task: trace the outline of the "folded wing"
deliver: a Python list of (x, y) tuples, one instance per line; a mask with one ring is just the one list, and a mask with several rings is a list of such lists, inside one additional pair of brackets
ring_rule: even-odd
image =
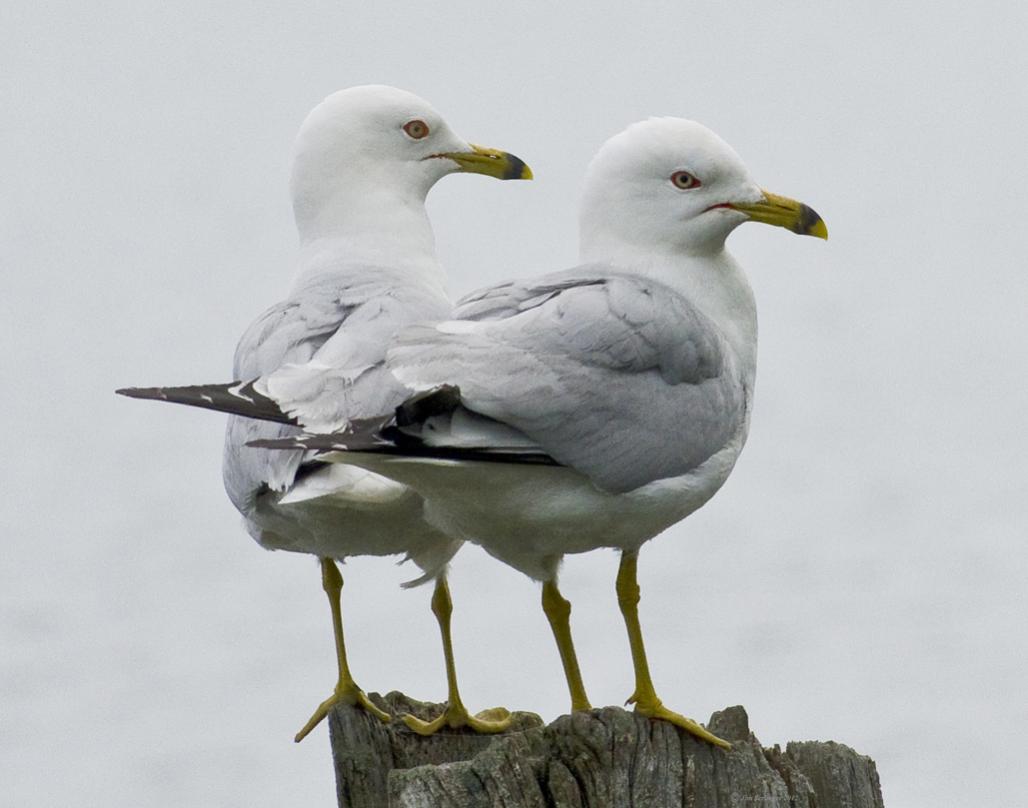
[[(624, 492), (663, 478), (679, 476), (699, 466), (738, 435), (745, 417), (746, 394), (726, 341), (711, 321), (682, 297), (656, 282), (628, 276), (606, 267), (583, 267), (520, 284), (503, 284), (471, 295), (459, 303), (453, 320), (405, 329), (388, 353), (387, 365), (399, 381), (430, 394), (407, 402), (393, 417), (336, 439), (334, 448), (521, 462), (556, 462), (579, 470), (605, 491)], [(319, 440), (301, 439), (306, 448), (328, 449), (332, 435)]]

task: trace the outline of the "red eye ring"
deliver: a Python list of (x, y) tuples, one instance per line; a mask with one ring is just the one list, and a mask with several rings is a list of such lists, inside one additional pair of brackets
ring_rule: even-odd
[(420, 119), (413, 119), (402, 126), (405, 133), (413, 139), (418, 140), (425, 138), (430, 134), (430, 129), (427, 123)]
[(702, 183), (697, 177), (688, 172), (683, 170), (675, 171), (670, 177), (670, 180), (676, 188), (684, 190), (700, 187)]

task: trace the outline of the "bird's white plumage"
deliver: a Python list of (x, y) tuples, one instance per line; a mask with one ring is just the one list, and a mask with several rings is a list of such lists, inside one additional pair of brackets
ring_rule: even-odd
[[(562, 555), (606, 546), (631, 550), (706, 503), (728, 477), (747, 437), (756, 361), (756, 311), (752, 291), (740, 267), (724, 249), (725, 238), (747, 215), (718, 205), (728, 202), (753, 203), (764, 196), (735, 153), (713, 133), (696, 123), (677, 119), (653, 119), (633, 126), (607, 142), (590, 165), (581, 211), (581, 267), (530, 281), (501, 284), (466, 297), (448, 322), (405, 331), (388, 354), (388, 367), (401, 382), (420, 389), (442, 384), (459, 385), (464, 406), (560, 461), (562, 467), (475, 462), (447, 462), (389, 455), (336, 453), (325, 458), (376, 470), (417, 490), (426, 499), (428, 517), (446, 533), (481, 544), (488, 552), (537, 579), (552, 579)], [(682, 191), (667, 180), (678, 169), (701, 176), (703, 186)]]
[[(261, 315), (245, 333), (237, 348), (234, 366), (235, 379), (261, 379), (257, 389), (311, 429), (337, 429), (352, 418), (374, 416), (392, 407), (403, 397), (403, 388), (384, 370), (385, 346), (396, 331), (415, 322), (443, 319), (452, 311), (424, 203), (429, 189), (441, 177), (459, 168), (449, 159), (427, 159), (436, 154), (471, 150), (428, 103), (411, 94), (391, 87), (367, 86), (337, 92), (309, 113), (295, 142), (291, 186), (294, 211), (301, 241), (297, 279), (290, 296)], [(408, 554), (430, 575), (441, 571), (460, 543), (424, 521), (422, 498), (401, 484), (357, 468), (326, 467), (298, 475), (304, 452), (272, 452), (246, 447), (248, 440), (296, 434), (295, 427), (231, 417), (227, 428), (223, 468), (226, 488), (253, 536), (264, 546), (338, 558), (356, 554)], [(404, 133), (404, 122), (422, 120), (432, 134), (416, 141)]]

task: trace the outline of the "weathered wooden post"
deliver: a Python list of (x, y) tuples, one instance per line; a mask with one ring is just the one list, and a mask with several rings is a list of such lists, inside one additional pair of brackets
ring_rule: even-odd
[[(653, 721), (613, 706), (586, 713), (562, 716), (547, 726), (532, 713), (518, 713), (510, 731), (490, 737), (457, 730), (427, 738), (412, 733), (399, 720), (385, 725), (361, 710), (340, 706), (329, 717), (340, 808), (671, 808), (884, 808), (875, 762), (836, 742), (791, 742), (785, 747), (764, 748), (750, 731), (745, 710), (737, 705), (715, 713), (707, 726), (734, 745), (730, 752), (712, 747), (666, 723)], [(396, 716), (407, 711), (426, 719), (438, 714), (442, 706), (417, 702), (399, 693), (371, 697)]]

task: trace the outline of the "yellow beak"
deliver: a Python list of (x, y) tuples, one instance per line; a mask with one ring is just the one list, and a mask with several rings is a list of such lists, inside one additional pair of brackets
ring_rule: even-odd
[(450, 159), (458, 164), (460, 172), (476, 173), (504, 180), (518, 179), (529, 180), (533, 178), (532, 172), (525, 162), (513, 154), (472, 144), (471, 151), (442, 153), (432, 156)]
[(728, 207), (744, 212), (754, 221), (786, 228), (797, 234), (813, 236), (827, 240), (828, 232), (825, 223), (813, 209), (804, 204), (792, 199), (763, 191), (765, 199), (756, 203), (730, 203)]

